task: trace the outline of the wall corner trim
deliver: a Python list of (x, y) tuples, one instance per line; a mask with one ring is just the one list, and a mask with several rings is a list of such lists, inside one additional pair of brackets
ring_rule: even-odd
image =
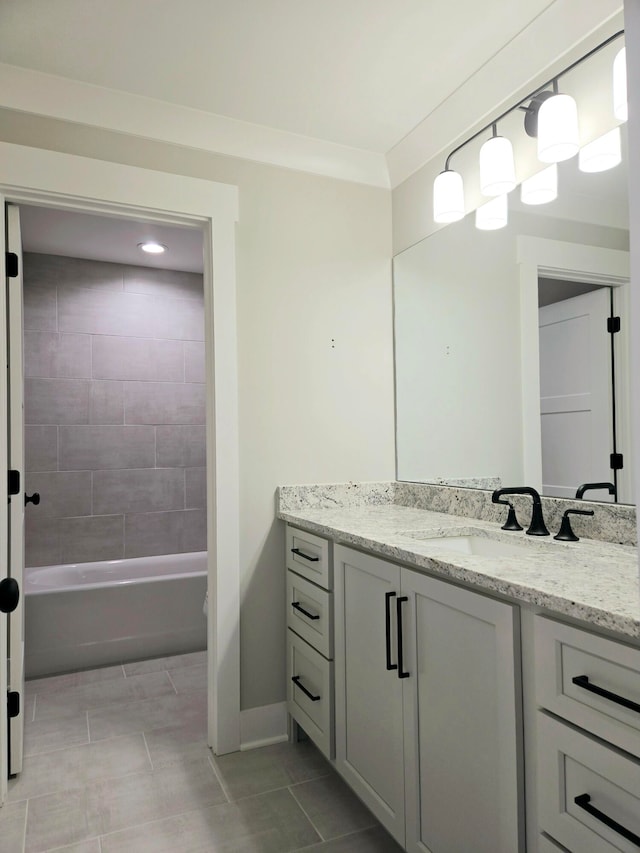
[(240, 716), (241, 750), (243, 751), (282, 742), (288, 740), (286, 702), (280, 702), (241, 711)]

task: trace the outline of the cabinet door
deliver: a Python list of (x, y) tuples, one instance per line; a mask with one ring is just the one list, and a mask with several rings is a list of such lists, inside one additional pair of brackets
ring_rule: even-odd
[(402, 684), (397, 668), (387, 669), (388, 658), (391, 666), (397, 665), (396, 630), (396, 604), (400, 589), (400, 568), (385, 561), (337, 545), (334, 551), (335, 605), (335, 632), (336, 762), (339, 770), (354, 790), (396, 839), (404, 845), (404, 778)]
[(405, 666), (410, 675), (404, 682), (407, 850), (434, 853), (515, 853), (524, 846), (519, 833), (520, 780), (518, 753), (515, 647), (516, 609), (510, 605), (403, 568), (401, 593), (409, 599), (403, 619)]

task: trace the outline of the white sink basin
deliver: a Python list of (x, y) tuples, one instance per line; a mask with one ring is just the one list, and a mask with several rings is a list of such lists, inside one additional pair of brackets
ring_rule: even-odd
[(456, 534), (433, 537), (426, 534), (410, 534), (411, 538), (420, 539), (423, 545), (431, 546), (436, 550), (471, 555), (494, 557), (517, 556), (521, 557), (535, 553), (535, 544), (526, 542), (509, 542), (478, 534)]

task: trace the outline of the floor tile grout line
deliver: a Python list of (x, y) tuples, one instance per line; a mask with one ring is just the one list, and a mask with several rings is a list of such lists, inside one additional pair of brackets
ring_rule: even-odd
[(223, 793), (228, 803), (233, 802), (228, 789), (221, 774), (215, 764), (213, 751), (208, 746), (207, 751), (207, 757), (210, 765), (211, 765), (214, 775), (219, 783)]
[(155, 768), (152, 760), (147, 740), (145, 735), (145, 731), (141, 732), (141, 733), (146, 750), (149, 761), (151, 767), (151, 771), (153, 772)]
[[(239, 797), (234, 798), (230, 797), (230, 801), (235, 803), (244, 801), (256, 797), (277, 792), (277, 791), (288, 790), (292, 787), (292, 783), (286, 784), (273, 788), (266, 789)], [(304, 781), (315, 781), (316, 779), (325, 778), (331, 775), (330, 773)], [(299, 783), (293, 783), (293, 787), (299, 784), (304, 784), (304, 782)], [(296, 797), (296, 804), (298, 801)], [(214, 765), (214, 770), (216, 769)], [(226, 791), (226, 786), (224, 786)]]
[(26, 849), (26, 844), (27, 826), (29, 807), (29, 800), (27, 799), (25, 807), (25, 814), (23, 834), (23, 853)]
[[(328, 839), (330, 843), (350, 838), (364, 833), (376, 828), (378, 824), (376, 822), (370, 826), (362, 828)], [(301, 848), (297, 848), (291, 853), (302, 853), (303, 851), (312, 850), (320, 845), (318, 842), (313, 842), (315, 843)], [(324, 840), (320, 844), (326, 843)], [(399, 848), (400, 852), (401, 848)]]
[(287, 789), (307, 819), (322, 841), (327, 841), (330, 839), (326, 839), (315, 824), (309, 815), (293, 792), (292, 787), (294, 787), (289, 785)]
[[(101, 841), (109, 836), (138, 829), (165, 821), (174, 819), (193, 812), (203, 811), (220, 806), (230, 805), (229, 803), (221, 802), (219, 803), (211, 803), (205, 806), (201, 805), (181, 811), (150, 820), (120, 828), (104, 834), (98, 837)], [(51, 853), (48, 850), (44, 853)]]
[(163, 672), (165, 673), (170, 683), (173, 688), (176, 695), (178, 695), (178, 691), (174, 683), (168, 670), (164, 670)]

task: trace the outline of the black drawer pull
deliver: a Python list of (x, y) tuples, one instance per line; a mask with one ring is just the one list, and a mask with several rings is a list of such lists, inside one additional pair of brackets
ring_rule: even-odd
[(322, 698), (319, 695), (315, 696), (300, 682), (300, 676), (293, 676), (291, 680), (311, 701), (318, 701)]
[(317, 562), (321, 559), (316, 556), (310, 556), (301, 551), (297, 548), (292, 548), (291, 551), (292, 553), (305, 559), (311, 562)]
[(640, 704), (590, 683), (588, 676), (583, 675), (572, 678), (572, 682), (578, 686), (624, 707), (640, 713)]
[(385, 595), (385, 629), (386, 651), (386, 670), (395, 670), (398, 668), (398, 664), (391, 663), (391, 619), (390, 604), (391, 598), (396, 596), (396, 592), (387, 592)]
[(590, 814), (598, 820), (630, 842), (640, 847), (640, 836), (623, 826), (613, 819), (592, 805), (591, 804), (591, 798), (589, 794), (585, 793), (574, 798), (574, 803)]
[(402, 596), (397, 598), (396, 606), (397, 608), (397, 644), (398, 666), (398, 677), (402, 679), (410, 676), (409, 672), (404, 671), (403, 662), (403, 639), (402, 616), (402, 603), (408, 601), (408, 597)]
[(319, 620), (321, 615), (317, 614), (313, 614), (304, 609), (298, 602), (292, 602), (292, 607), (300, 612), (304, 615), (311, 620)]

